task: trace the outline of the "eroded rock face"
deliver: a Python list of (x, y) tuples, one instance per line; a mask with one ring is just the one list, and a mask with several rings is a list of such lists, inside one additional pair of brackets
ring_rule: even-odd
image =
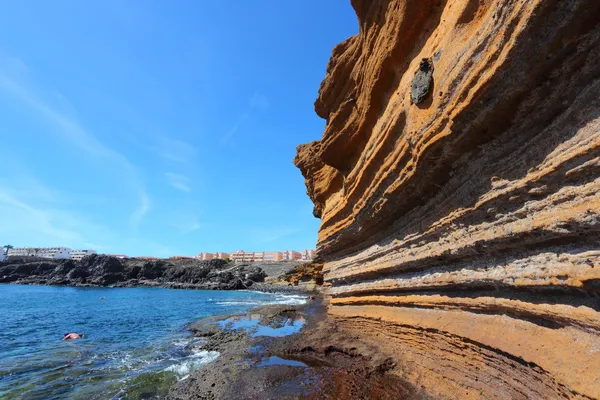
[[(600, 398), (600, 93), (600, 3), (596, 0), (553, 1), (469, 0), (441, 1), (391, 0), (352, 0), (360, 23), (360, 33), (335, 47), (314, 109), (327, 122), (322, 140), (299, 146), (295, 163), (305, 176), (308, 192), (322, 221), (317, 249), (324, 262), (325, 283), (333, 300), (329, 313), (350, 329), (367, 327), (385, 337), (380, 345), (396, 356), (406, 375), (426, 386), (432, 393), (451, 398)], [(421, 74), (424, 59), (431, 63), (430, 77)]]

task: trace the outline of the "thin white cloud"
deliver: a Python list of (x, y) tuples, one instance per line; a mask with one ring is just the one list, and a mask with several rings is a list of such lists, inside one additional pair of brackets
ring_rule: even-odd
[(182, 235), (186, 235), (203, 228), (204, 225), (200, 223), (196, 217), (188, 216), (183, 214), (174, 217), (175, 219), (169, 224), (171, 228), (174, 228), (178, 233)]
[[(71, 195), (46, 188), (33, 177), (27, 180), (27, 185), (30, 185), (30, 191), (24, 191), (20, 181), (20, 176), (31, 176), (22, 171), (10, 184), (4, 179), (0, 180), (0, 238), (7, 243), (21, 247), (34, 247), (65, 246), (74, 249), (92, 249), (102, 253), (122, 253), (133, 255), (168, 256), (182, 253), (162, 243), (136, 235), (116, 234), (106, 227), (95, 222), (93, 218), (75, 211), (69, 206)], [(199, 224), (195, 215), (181, 215), (182, 230), (195, 230)]]
[(140, 193), (139, 203), (136, 209), (132, 212), (131, 217), (131, 222), (134, 228), (138, 228), (142, 220), (149, 210), (151, 205), (149, 197), (144, 192)]
[[(43, 117), (54, 124), (58, 128), (56, 132), (65, 140), (94, 156), (110, 159), (113, 164), (119, 165), (124, 172), (123, 176), (128, 180), (128, 186), (136, 191), (140, 202), (132, 213), (130, 218), (136, 228), (149, 209), (150, 203), (137, 169), (124, 155), (106, 146), (94, 135), (83, 127), (72, 117), (62, 113), (43, 100), (39, 94), (25, 84), (28, 69), (25, 63), (12, 57), (8, 62), (0, 62), (0, 87), (20, 100)], [(9, 71), (15, 71), (14, 65), (18, 66), (17, 78), (11, 77)], [(70, 105), (67, 98), (59, 94), (60, 102)], [(58, 92), (54, 92), (56, 97)]]
[(92, 248), (88, 235), (93, 234), (95, 238), (103, 241), (115, 237), (106, 227), (96, 224), (85, 215), (77, 212), (64, 205), (61, 206), (62, 200), (65, 196), (58, 194), (54, 198), (50, 199), (42, 193), (48, 190), (42, 187), (32, 187), (32, 193), (27, 193), (3, 183), (0, 192), (0, 235), (12, 244), (18, 246), (26, 246), (43, 247), (60, 245), (75, 248)]
[(198, 153), (198, 149), (193, 145), (182, 140), (161, 135), (156, 137), (155, 144), (150, 147), (151, 150), (162, 158), (168, 161), (185, 164), (192, 162)]
[(18, 230), (27, 227), (30, 235), (36, 237), (53, 238), (61, 243), (72, 243), (81, 241), (82, 237), (80, 233), (76, 231), (59, 227), (57, 216), (50, 211), (39, 209), (26, 203), (6, 192), (0, 192), (0, 216), (2, 216), (2, 223), (0, 226), (0, 232), (7, 236), (11, 234), (15, 226)]
[(241, 113), (232, 127), (228, 131), (223, 134), (219, 140), (219, 145), (228, 145), (232, 144), (232, 139), (234, 135), (238, 132), (243, 123), (250, 119), (253, 113), (267, 110), (270, 106), (268, 99), (263, 95), (258, 92), (256, 92), (250, 99), (248, 103), (247, 109)]
[(229, 143), (230, 140), (232, 136), (236, 133), (239, 128), (239, 123), (237, 123), (233, 125), (231, 129), (230, 129), (222, 136), (220, 140), (220, 144), (223, 145)]
[(164, 175), (169, 185), (178, 190), (185, 192), (190, 192), (191, 190), (189, 183), (189, 178), (185, 176), (178, 174), (168, 172), (164, 174)]
[(85, 249), (90, 249), (98, 251), (105, 249), (107, 248), (105, 247), (107, 246), (98, 244), (91, 242), (83, 242)]
[(194, 219), (187, 224), (187, 226), (182, 226), (182, 233), (186, 234), (189, 233), (196, 231), (202, 228), (203, 225), (199, 223), (196, 219)]
[(250, 101), (250, 108), (252, 109), (267, 110), (270, 106), (270, 104), (267, 98), (263, 95), (257, 92), (253, 96)]

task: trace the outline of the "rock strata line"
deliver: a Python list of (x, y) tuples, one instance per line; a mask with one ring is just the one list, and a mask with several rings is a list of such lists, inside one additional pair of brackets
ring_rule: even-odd
[(399, 371), (432, 393), (445, 398), (545, 398), (600, 398), (600, 75), (600, 3), (595, 0), (554, 1), (484, 0), (351, 0), (359, 21), (359, 33), (334, 48), (315, 105), (315, 112), (327, 121), (321, 140), (298, 146), (295, 164), (302, 172), (316, 217), (321, 218), (317, 251), (323, 262), (324, 285), (331, 300), (329, 315), (353, 334), (379, 338), (378, 345), (393, 356)]

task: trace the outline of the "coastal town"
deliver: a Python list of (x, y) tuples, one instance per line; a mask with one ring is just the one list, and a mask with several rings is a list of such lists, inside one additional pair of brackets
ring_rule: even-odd
[[(217, 252), (211, 253), (205, 252), (201, 252), (196, 256), (188, 256), (178, 255), (167, 258), (173, 260), (194, 259), (205, 261), (216, 259), (220, 259), (237, 263), (268, 262), (303, 261), (312, 261), (316, 256), (316, 251), (311, 249), (306, 249), (301, 251), (290, 250), (276, 251), (254, 251), (248, 252), (243, 250), (239, 250), (230, 253), (224, 252)], [(79, 261), (85, 257), (94, 254), (98, 254), (96, 250), (89, 249), (79, 250), (74, 250), (63, 246), (43, 248), (25, 247), (17, 248), (10, 245), (4, 245), (0, 254), (0, 262), (10, 257), (31, 257), (51, 259), (68, 259)], [(150, 256), (130, 257), (124, 254), (105, 254), (105, 255), (123, 259), (134, 258), (139, 259), (156, 260), (161, 258)]]

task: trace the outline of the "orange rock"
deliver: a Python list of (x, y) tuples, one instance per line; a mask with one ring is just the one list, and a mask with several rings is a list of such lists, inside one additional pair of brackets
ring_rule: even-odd
[(374, 339), (373, 331), (388, 335), (381, 349), (394, 355), (405, 370), (397, 372), (424, 386), (431, 393), (450, 398), (600, 398), (600, 52), (600, 3), (596, 0), (450, 0), (351, 0), (359, 20), (359, 33), (335, 47), (315, 104), (316, 113), (327, 121), (322, 140), (299, 146), (295, 162), (306, 179), (307, 192), (315, 204), (315, 216), (322, 218), (317, 250), (324, 263), (325, 287), (332, 299), (329, 313), (348, 329)]

